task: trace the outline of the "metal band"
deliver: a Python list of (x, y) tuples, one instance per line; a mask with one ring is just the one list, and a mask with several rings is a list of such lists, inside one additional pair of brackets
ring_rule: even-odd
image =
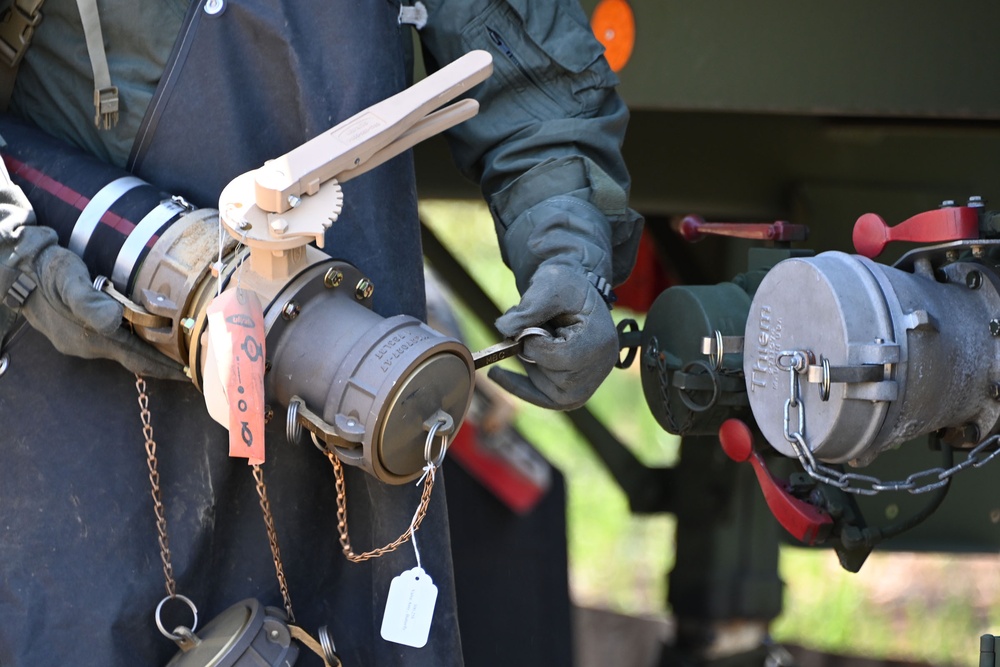
[(102, 218), (114, 204), (127, 192), (139, 186), (147, 184), (142, 180), (133, 176), (125, 176), (109, 183), (96, 193), (81, 213), (73, 229), (68, 247), (73, 252), (82, 257), (88, 245), (94, 231)]
[(165, 200), (158, 206), (147, 213), (128, 236), (122, 246), (116, 259), (112, 274), (112, 281), (116, 288), (123, 293), (127, 294), (130, 280), (133, 272), (144, 249), (152, 238), (161, 228), (187, 209), (171, 200)]

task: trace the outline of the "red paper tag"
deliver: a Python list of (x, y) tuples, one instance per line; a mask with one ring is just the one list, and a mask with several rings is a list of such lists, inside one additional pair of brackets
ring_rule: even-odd
[(207, 309), (210, 336), (220, 378), (224, 386), (229, 406), (230, 457), (248, 458), (248, 464), (262, 464), (265, 458), (264, 435), (264, 388), (265, 342), (262, 307), (256, 293), (238, 288), (225, 292), (214, 299)]

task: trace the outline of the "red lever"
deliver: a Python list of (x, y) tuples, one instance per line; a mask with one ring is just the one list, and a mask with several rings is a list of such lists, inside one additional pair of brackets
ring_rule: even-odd
[(808, 229), (805, 225), (792, 224), (782, 221), (778, 221), (771, 223), (723, 223), (719, 222), (711, 223), (696, 215), (687, 215), (681, 221), (678, 231), (687, 242), (696, 242), (708, 235), (728, 236), (746, 239), (785, 242), (806, 240), (808, 233)]
[(815, 544), (817, 540), (824, 537), (832, 523), (831, 517), (824, 511), (791, 495), (786, 489), (786, 485), (772, 477), (766, 467), (760, 454), (753, 450), (753, 437), (749, 427), (741, 420), (733, 418), (725, 421), (721, 426), (719, 432), (719, 439), (726, 454), (737, 463), (749, 460), (753, 467), (769, 508), (777, 520), (788, 532), (801, 541), (809, 545)]
[(910, 218), (893, 227), (889, 227), (883, 218), (873, 213), (866, 213), (857, 220), (853, 230), (853, 243), (858, 254), (872, 259), (878, 256), (889, 241), (905, 241), (929, 243), (935, 243), (960, 240), (969, 240), (979, 238), (978, 208), (963, 206), (961, 207), (946, 207), (921, 213)]

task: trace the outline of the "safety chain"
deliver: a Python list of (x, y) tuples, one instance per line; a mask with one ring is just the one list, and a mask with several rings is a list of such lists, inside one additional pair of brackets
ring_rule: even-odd
[(339, 540), (345, 557), (352, 562), (361, 562), (379, 557), (387, 553), (394, 551), (411, 539), (420, 526), (426, 515), (435, 479), (436, 470), (442, 464), (449, 445), (448, 435), (441, 435), (441, 444), (437, 456), (432, 458), (431, 453), (434, 439), (440, 429), (450, 427), (445, 425), (451, 423), (450, 416), (446, 419), (440, 419), (430, 427), (425, 444), (424, 453), (426, 464), (424, 468), (423, 487), (420, 502), (409, 527), (398, 538), (388, 545), (365, 552), (359, 555), (354, 552), (349, 536), (346, 501), (346, 490), (342, 463), (332, 451), (323, 450), (331, 463), (335, 474), (335, 484), (337, 495), (337, 511)]
[(646, 348), (645, 356), (648, 367), (657, 371), (660, 397), (669, 432), (679, 435), (685, 435), (694, 423), (695, 412), (689, 408), (683, 423), (678, 425), (672, 410), (668, 393), (669, 380), (667, 373), (666, 355), (659, 353), (657, 337), (652, 336)]
[[(139, 395), (138, 400), (147, 456), (147, 464), (150, 472), (151, 494), (153, 499), (161, 558), (165, 580), (165, 586), (169, 599), (179, 598), (190, 607), (195, 615), (195, 624), (197, 620), (197, 612), (190, 600), (176, 593), (176, 582), (173, 574), (167, 529), (167, 525), (162, 497), (156, 452), (157, 446), (154, 438), (145, 379), (137, 374), (135, 386)], [(261, 466), (255, 464), (253, 471), (274, 563), (276, 574), (289, 622), (295, 621), (277, 539), (273, 516), (267, 496), (265, 483)], [(163, 633), (176, 641), (179, 637), (167, 631), (160, 626)], [(159, 607), (157, 613), (157, 622), (159, 626)]]
[[(965, 469), (984, 466), (1000, 454), (1000, 447), (995, 447), (1000, 440), (1000, 434), (989, 437), (970, 450), (965, 460), (949, 468), (937, 467), (917, 472), (900, 481), (883, 481), (876, 477), (857, 473), (845, 473), (823, 465), (816, 460), (805, 439), (805, 412), (799, 389), (799, 376), (807, 371), (808, 364), (806, 354), (801, 351), (782, 351), (777, 358), (778, 367), (789, 372), (789, 397), (784, 404), (784, 437), (789, 442), (806, 473), (815, 480), (838, 488), (846, 492), (858, 495), (871, 496), (884, 491), (906, 491), (912, 494), (923, 494), (940, 488), (948, 484), (953, 476)], [(797, 430), (792, 432), (792, 410), (797, 411)]]
[(380, 557), (397, 549), (408, 541), (413, 533), (419, 528), (426, 514), (432, 491), (435, 476), (433, 470), (429, 471), (424, 478), (422, 495), (415, 518), (411, 526), (393, 542), (383, 547), (374, 549), (360, 554), (355, 553), (350, 542), (347, 517), (346, 494), (342, 464), (334, 453), (325, 452), (333, 467), (335, 475), (335, 483), (337, 495), (337, 511), (339, 539), (345, 557), (352, 562), (361, 562)]
[(153, 437), (153, 429), (151, 423), (151, 415), (148, 405), (149, 399), (146, 390), (146, 382), (141, 376), (137, 375), (135, 384), (138, 394), (138, 400), (147, 457), (147, 463), (156, 520), (160, 553), (165, 579), (166, 592), (170, 598), (176, 597), (176, 582), (173, 575), (166, 520), (159, 479), (158, 464), (156, 454), (157, 445)]
[(256, 488), (259, 498), (276, 573), (278, 583), (289, 622), (294, 623), (295, 619), (278, 543), (273, 516), (267, 494), (262, 467), (256, 463), (253, 467), (253, 476), (256, 482)]

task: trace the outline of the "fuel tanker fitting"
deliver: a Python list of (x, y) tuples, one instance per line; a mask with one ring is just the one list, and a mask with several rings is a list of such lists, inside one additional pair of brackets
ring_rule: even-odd
[[(953, 444), (971, 446), (998, 430), (1000, 409), (993, 389), (1000, 374), (1000, 285), (996, 264), (981, 252), (994, 241), (960, 242), (913, 251), (892, 268), (858, 255), (827, 251), (815, 257), (781, 261), (765, 276), (753, 298), (745, 328), (743, 369), (751, 410), (762, 433), (773, 447), (787, 456), (796, 456), (790, 435), (800, 431), (813, 455), (822, 461), (867, 464), (881, 452), (923, 434), (940, 431), (957, 439)], [(967, 252), (972, 244), (976, 246), (976, 258)]]
[(13, 180), (25, 191), (40, 223), (56, 229), (61, 243), (82, 257), (100, 287), (122, 303), (135, 333), (184, 367), (195, 386), (204, 391), (209, 306), (217, 294), (236, 285), (256, 293), (263, 307), (267, 356), (265, 380), (266, 401), (288, 409), (288, 436), (295, 437), (304, 425), (319, 447), (393, 485), (419, 477), (425, 463), (429, 424), (444, 422), (437, 433), (458, 429), (472, 399), (474, 375), (473, 356), (463, 344), (406, 315), (385, 318), (371, 311), (374, 284), (358, 267), (334, 259), (309, 243), (322, 247), (325, 229), (337, 218), (342, 202), (341, 182), (364, 172), (423, 139), (474, 115), (479, 105), (470, 98), (433, 111), (490, 74), (490, 55), (474, 51), (396, 96), (362, 112), (280, 158), (235, 179), (222, 193), (219, 210), (196, 207), (47, 135), (26, 122), (0, 117), (0, 133), (7, 142), (2, 154)]

